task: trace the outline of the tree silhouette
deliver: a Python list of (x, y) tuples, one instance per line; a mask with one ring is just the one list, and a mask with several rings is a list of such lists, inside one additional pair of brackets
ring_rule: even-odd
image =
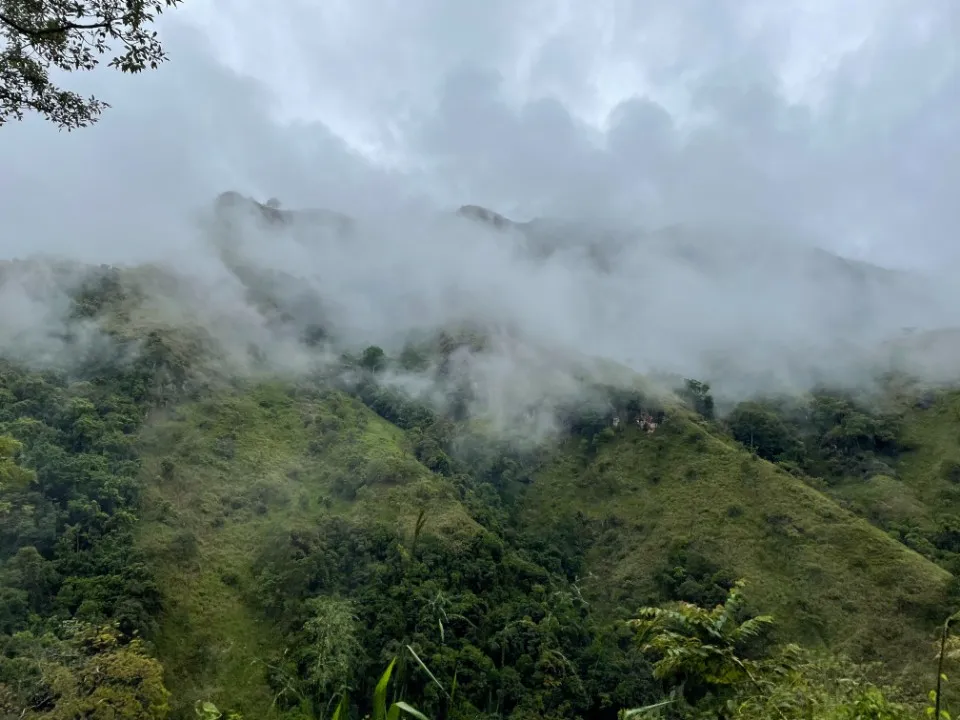
[(52, 67), (63, 71), (90, 70), (100, 64), (99, 56), (109, 52), (117, 52), (108, 65), (123, 72), (137, 73), (147, 68), (154, 69), (167, 58), (156, 32), (149, 27), (163, 10), (180, 4), (182, 0), (10, 0), (0, 0), (0, 35), (5, 43), (0, 53), (0, 126), (12, 119), (21, 120), (27, 110), (37, 112), (63, 129), (71, 130), (93, 124), (108, 104), (94, 97), (85, 98), (55, 85), (48, 76)]

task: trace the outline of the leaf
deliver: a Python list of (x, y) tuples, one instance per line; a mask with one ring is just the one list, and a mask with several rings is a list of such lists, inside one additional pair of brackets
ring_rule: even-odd
[(202, 720), (217, 720), (222, 717), (222, 713), (218, 709), (215, 704), (209, 701), (197, 701), (195, 708), (196, 716)]
[(387, 668), (381, 677), (376, 686), (373, 700), (374, 720), (388, 720), (386, 700), (387, 687), (389, 683), (396, 661), (396, 657), (391, 660)]
[(420, 720), (430, 720), (427, 716), (404, 701), (398, 701), (392, 706)]
[(621, 710), (619, 713), (620, 720), (628, 720), (633, 717), (645, 714), (653, 710), (672, 704), (677, 701), (674, 699), (670, 699), (653, 704), (641, 707)]
[(407, 648), (413, 656), (414, 658), (436, 685), (440, 688), (443, 693), (449, 697), (448, 693), (443, 686), (418, 655), (410, 645), (406, 645)]

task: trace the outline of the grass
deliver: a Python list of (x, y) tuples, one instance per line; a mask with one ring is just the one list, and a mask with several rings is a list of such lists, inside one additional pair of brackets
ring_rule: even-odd
[(951, 521), (955, 524), (960, 512), (960, 392), (940, 392), (930, 396), (932, 403), (919, 406), (913, 401), (903, 408), (903, 443), (909, 449), (899, 459), (892, 474), (876, 475), (865, 480), (851, 479), (830, 489), (831, 493), (855, 512), (881, 528), (899, 528), (929, 536), (936, 533), (943, 522)]
[(896, 468), (905, 488), (926, 510), (926, 517), (933, 522), (939, 515), (960, 513), (960, 392), (946, 392), (937, 395), (932, 406), (925, 408), (914, 406), (908, 410), (905, 418), (906, 444), (914, 449), (904, 455)]
[[(421, 510), (428, 509), (428, 531), (456, 540), (475, 528), (446, 480), (415, 462), (407, 435), (348, 396), (334, 391), (309, 392), (281, 383), (264, 383), (225, 390), (152, 419), (144, 438), (144, 477), (148, 495), (140, 539), (157, 566), (167, 605), (156, 644), (181, 716), (188, 716), (197, 700), (209, 700), (250, 717), (269, 718), (272, 696), (262, 663), (284, 648), (256, 611), (252, 562), (271, 536), (315, 525), (334, 513), (361, 523), (387, 522), (411, 535)], [(748, 599), (758, 608), (775, 615), (783, 637), (846, 652), (858, 659), (884, 659), (912, 683), (915, 671), (923, 672), (951, 576), (808, 484), (719, 437), (682, 410), (674, 409), (654, 435), (629, 426), (593, 454), (578, 441), (567, 442), (540, 471), (522, 500), (521, 518), (534, 532), (581, 512), (588, 520), (592, 541), (586, 560), (588, 575), (580, 584), (587, 598), (612, 616), (625, 618), (658, 596), (657, 578), (674, 549), (687, 544), (748, 583)], [(862, 503), (896, 516), (916, 516), (946, 490), (936, 453), (957, 453), (950, 444), (952, 404), (915, 420), (918, 450), (902, 462), (904, 475), (915, 478), (908, 493), (898, 493), (896, 478), (875, 478), (862, 492)]]
[(354, 400), (337, 392), (305, 394), (277, 382), (226, 391), (154, 419), (146, 433), (144, 471), (148, 494), (139, 541), (149, 552), (158, 571), (166, 606), (157, 642), (158, 655), (168, 669), (168, 683), (180, 714), (189, 714), (196, 700), (210, 700), (219, 706), (238, 710), (248, 717), (269, 718), (272, 695), (266, 682), (263, 661), (279, 650), (276, 636), (259, 616), (252, 598), (255, 592), (251, 563), (269, 536), (318, 523), (325, 515), (337, 513), (361, 522), (389, 522), (412, 531), (421, 508), (430, 508), (427, 530), (456, 538), (474, 525), (457, 502), (448, 483), (414, 461), (403, 432), (385, 422)]
[(595, 541), (587, 556), (587, 569), (593, 577), (583, 582), (584, 593), (613, 613), (631, 613), (644, 598), (656, 595), (656, 574), (664, 568), (673, 549), (688, 544), (748, 583), (750, 602), (775, 615), (785, 638), (826, 645), (861, 659), (889, 659), (905, 668), (928, 658), (928, 641), (945, 597), (949, 574), (793, 476), (716, 437), (682, 413), (674, 412), (652, 436), (630, 428), (602, 447), (595, 457), (587, 457), (578, 443), (571, 443), (559, 459), (540, 473), (525, 500), (527, 522), (534, 527), (581, 511), (595, 528)]

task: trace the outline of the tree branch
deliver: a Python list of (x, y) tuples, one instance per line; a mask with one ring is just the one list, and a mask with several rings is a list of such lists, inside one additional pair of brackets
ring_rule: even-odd
[(133, 16), (131, 15), (108, 19), (98, 23), (77, 23), (67, 22), (59, 26), (40, 28), (29, 28), (20, 24), (10, 17), (0, 13), (0, 21), (9, 26), (22, 35), (34, 37), (58, 34), (73, 30), (83, 30), (108, 29), (118, 22), (127, 23)]

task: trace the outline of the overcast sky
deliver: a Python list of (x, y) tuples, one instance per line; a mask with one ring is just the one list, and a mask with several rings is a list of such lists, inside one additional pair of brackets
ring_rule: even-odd
[(621, 216), (646, 224), (678, 222), (769, 224), (809, 232), (830, 248), (887, 264), (940, 267), (960, 259), (955, 192), (960, 185), (960, 4), (953, 0), (599, 0), (587, 4), (561, 0), (290, 0), (270, 6), (251, 0), (188, 0), (161, 23), (171, 60), (158, 71), (129, 78), (112, 71), (69, 75), (63, 81), (73, 89), (95, 92), (113, 105), (97, 126), (67, 134), (35, 118), (0, 128), (2, 254), (71, 246), (93, 258), (108, 250), (119, 257), (173, 242), (161, 207), (188, 208), (229, 187), (263, 198), (278, 196), (288, 206), (324, 206), (353, 212), (416, 199), (445, 207), (477, 202), (522, 219), (541, 214)]
[[(511, 338), (480, 373), (489, 407), (500, 407), (522, 392), (540, 393), (568, 350), (614, 359), (642, 372), (665, 369), (723, 382), (737, 396), (772, 386), (807, 387), (816, 380), (863, 381), (873, 367), (877, 344), (910, 327), (960, 326), (960, 290), (949, 270), (959, 269), (960, 171), (960, 3), (955, 0), (525, 0), (290, 0), (270, 6), (251, 0), (187, 0), (160, 23), (170, 59), (160, 70), (130, 77), (107, 69), (62, 77), (67, 87), (113, 103), (96, 126), (66, 134), (38, 117), (0, 127), (0, 257), (52, 250), (97, 263), (173, 260), (181, 277), (155, 298), (244, 354), (252, 340), (269, 349), (284, 368), (296, 359), (215, 252), (195, 212), (229, 189), (292, 207), (325, 207), (359, 216), (361, 229), (346, 242), (300, 242), (279, 233), (230, 236), (249, 264), (284, 278), (274, 289), (310, 317), (321, 308), (341, 335), (359, 346), (454, 322), (477, 321)], [(548, 215), (652, 226), (686, 222), (708, 230), (694, 235), (724, 254), (664, 246), (634, 242), (600, 272), (574, 246), (541, 262), (518, 256), (517, 236), (494, 234), (464, 220), (401, 210), (450, 209), (469, 203), (485, 205), (519, 220)], [(0, 344), (12, 345), (62, 319), (62, 288), (34, 299), (29, 272), (0, 304), (18, 308), (13, 329), (0, 325)], [(873, 274), (865, 286), (847, 265), (775, 243), (781, 237), (807, 238), (837, 252), (887, 265), (938, 271), (941, 281)], [(955, 378), (957, 352), (926, 352), (938, 364), (929, 375)]]

